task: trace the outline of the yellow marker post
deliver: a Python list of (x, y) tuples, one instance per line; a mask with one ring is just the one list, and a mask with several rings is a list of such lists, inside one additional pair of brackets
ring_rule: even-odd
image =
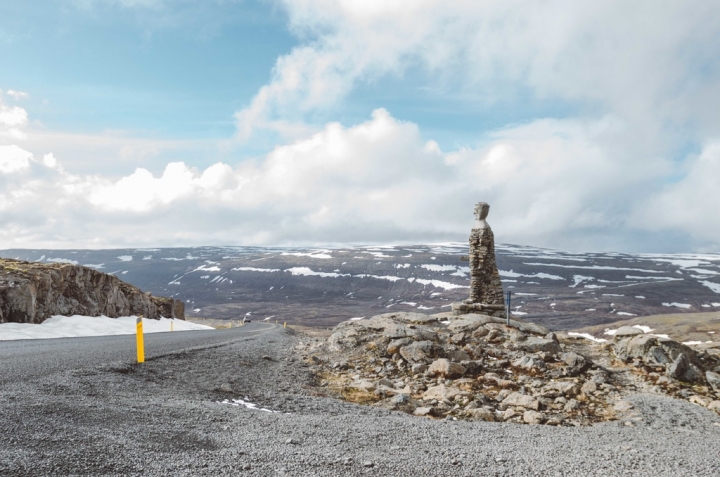
[(284, 324), (283, 328), (286, 328), (286, 322), (284, 322)]
[(170, 326), (170, 330), (171, 332), (174, 331), (174, 320), (171, 320)]
[(138, 363), (144, 363), (144, 342), (142, 320), (142, 314), (136, 318), (136, 333), (137, 355), (137, 359)]

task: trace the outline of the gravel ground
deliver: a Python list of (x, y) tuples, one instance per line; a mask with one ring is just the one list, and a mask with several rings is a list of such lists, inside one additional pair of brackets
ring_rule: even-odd
[[(523, 475), (554, 476), (581, 475), (720, 476), (720, 417), (691, 403), (641, 393), (628, 398), (636, 407), (624, 420), (580, 428), (434, 420), (340, 402), (320, 396), (307, 366), (293, 357), (291, 351), (298, 337), (279, 328), (251, 337), (239, 337), (231, 343), (150, 360), (143, 365), (114, 364), (48, 373), (27, 379), (5, 381), (0, 388), (0, 475), (259, 475), (308, 475), (329, 476), (352, 475), (428, 476), (441, 475)], [(268, 412), (220, 403), (227, 399), (242, 399), (279, 412)]]

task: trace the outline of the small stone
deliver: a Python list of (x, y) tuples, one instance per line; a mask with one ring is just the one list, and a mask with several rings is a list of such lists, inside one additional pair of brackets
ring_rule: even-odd
[(715, 400), (711, 402), (710, 402), (707, 407), (710, 410), (720, 413), (720, 401), (716, 400)]
[(390, 401), (392, 404), (397, 405), (402, 405), (406, 404), (410, 402), (410, 397), (406, 394), (397, 394), (397, 395), (393, 397)]
[(364, 467), (369, 468), (374, 467), (374, 463), (371, 461), (364, 461), (363, 464)]
[(418, 407), (413, 411), (413, 415), (418, 416), (431, 416), (435, 414), (434, 408), (430, 407)]
[(590, 380), (590, 381), (585, 382), (581, 388), (581, 390), (582, 394), (586, 395), (586, 396), (596, 392), (597, 390), (597, 384), (594, 382)]
[(273, 358), (271, 356), (267, 355), (263, 355), (262, 358), (263, 360), (272, 361), (273, 361)]
[(711, 398), (703, 396), (693, 395), (695, 396), (691, 396), (689, 400), (690, 402), (704, 407), (708, 407), (713, 401)]
[(624, 412), (633, 409), (634, 405), (628, 401), (620, 400), (621, 401), (617, 401), (613, 406), (613, 409), (618, 412)]
[(223, 383), (222, 385), (221, 383), (220, 389), (224, 392), (228, 392), (228, 393), (233, 391), (233, 389), (230, 383)]
[(285, 440), (285, 444), (292, 445), (297, 445), (300, 443), (297, 439), (291, 438), (289, 438)]
[(576, 410), (580, 408), (580, 404), (577, 400), (573, 399), (571, 399), (564, 405), (563, 410), (566, 412), (570, 412)]

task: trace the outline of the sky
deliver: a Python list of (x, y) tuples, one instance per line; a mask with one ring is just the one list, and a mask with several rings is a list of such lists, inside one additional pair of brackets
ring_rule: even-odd
[(709, 252), (720, 246), (720, 3), (704, 1), (585, 1), (291, 0), (28, 0), (0, 5), (0, 248), (89, 248), (224, 245), (317, 245), (467, 241), (476, 201), (488, 202), (495, 241), (559, 249), (631, 252)]

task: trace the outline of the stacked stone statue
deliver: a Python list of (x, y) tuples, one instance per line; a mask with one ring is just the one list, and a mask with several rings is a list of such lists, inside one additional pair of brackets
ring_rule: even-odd
[(453, 303), (452, 308), (454, 314), (458, 315), (470, 313), (480, 313), (505, 318), (506, 314), (504, 305), (502, 285), (496, 263), (494, 245), (494, 238), (492, 230), (486, 220), (489, 210), (489, 204), (481, 202), (475, 205), (476, 222), (471, 232), (469, 242), (470, 246), (469, 259), (471, 280), (470, 285), (470, 299), (457, 303)]

